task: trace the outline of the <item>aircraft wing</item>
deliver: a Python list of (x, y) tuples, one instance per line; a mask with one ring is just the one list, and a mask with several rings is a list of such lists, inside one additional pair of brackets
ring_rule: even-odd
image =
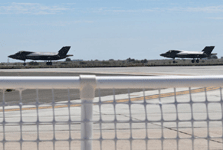
[(41, 52), (35, 52), (27, 55), (28, 56), (32, 56), (30, 57), (35, 56), (53, 56), (58, 54), (56, 53), (51, 53), (47, 52), (49, 53)]
[(177, 54), (178, 55), (180, 56), (181, 55), (199, 55), (204, 54), (202, 52), (198, 52), (188, 51), (183, 51)]

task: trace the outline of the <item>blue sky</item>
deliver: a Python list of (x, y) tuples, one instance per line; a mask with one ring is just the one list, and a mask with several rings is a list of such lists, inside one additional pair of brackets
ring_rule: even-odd
[(218, 53), (218, 57), (223, 56), (223, 0), (195, 0), (182, 1), (176, 0), (114, 0), (110, 1), (106, 0), (72, 0), (57, 1), (59, 0), (37, 1), (13, 1), (9, 0), (0, 2), (0, 47), (1, 53), (0, 58), (0, 62), (6, 62), (8, 55), (15, 53), (20, 50), (47, 52), (56, 52), (63, 46), (70, 45), (71, 49), (69, 53), (74, 55), (71, 59), (79, 59), (90, 60), (125, 59), (130, 57), (137, 59), (162, 59), (159, 54), (170, 49), (178, 49), (196, 51), (200, 51), (207, 45), (212, 45), (216, 46), (213, 52)]

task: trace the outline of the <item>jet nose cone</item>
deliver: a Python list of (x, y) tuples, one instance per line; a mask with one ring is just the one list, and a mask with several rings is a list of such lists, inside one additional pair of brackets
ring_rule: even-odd
[(164, 56), (166, 54), (163, 53), (161, 54), (160, 55), (160, 56)]
[(11, 58), (14, 58), (14, 55), (10, 55), (7, 57)]

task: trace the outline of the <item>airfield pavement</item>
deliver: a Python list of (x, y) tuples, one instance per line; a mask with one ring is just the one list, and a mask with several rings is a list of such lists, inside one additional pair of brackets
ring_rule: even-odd
[(223, 66), (170, 66), (164, 67), (158, 66), (160, 67), (114, 67), (104, 68), (106, 67), (98, 68), (52, 68), (30, 69), (1, 69), (0, 72), (0, 76), (53, 76), (72, 76), (80, 74), (96, 74), (101, 75), (99, 74), (110, 75), (154, 75), (158, 76), (175, 75), (185, 76), (190, 75), (188, 76), (195, 75), (195, 76), (202, 75), (223, 75)]
[[(223, 66), (187, 66), (183, 67), (150, 67), (106, 68), (80, 68), (24, 69), (0, 70), (0, 76), (77, 76), (81, 74), (110, 75), (114, 76), (119, 75), (156, 76), (174, 76), (223, 75)], [(209, 143), (210, 149), (223, 149), (222, 134), (223, 121), (211, 121), (209, 129), (205, 121), (197, 121), (201, 119), (205, 120), (207, 116), (207, 111), (204, 104), (194, 106), (194, 131), (192, 131), (190, 121), (181, 122), (178, 129), (180, 138), (192, 138), (192, 132), (194, 132), (195, 138), (194, 149), (207, 149)], [(22, 95), (23, 97), (24, 109), (22, 112), (22, 118), (24, 122), (33, 122), (33, 124), (28, 123), (23, 125), (22, 129), (23, 133), (22, 136), (23, 140), (36, 140), (38, 135), (40, 139), (38, 146), (40, 150), (49, 150), (53, 149), (53, 144), (52, 140), (54, 136), (53, 129), (53, 125), (49, 123), (43, 123), (39, 125), (39, 134), (37, 134), (36, 119), (37, 114), (34, 103), (36, 96), (35, 90), (25, 90)], [(176, 138), (177, 132), (176, 124), (170, 120), (176, 120), (175, 109), (175, 104), (165, 105), (163, 117), (165, 121), (169, 121), (169, 123), (165, 123), (162, 131), (160, 123), (147, 123), (148, 130), (145, 129), (145, 123), (132, 123), (132, 133), (129, 132), (129, 123), (117, 123), (117, 135), (118, 139), (129, 139), (131, 134), (133, 138), (145, 138), (147, 132), (149, 138), (161, 138), (161, 132), (164, 132), (164, 138)], [(5, 113), (6, 122), (9, 122), (5, 126), (5, 136), (7, 140), (20, 140), (21, 136), (20, 131), (20, 125), (12, 122), (20, 122), (19, 106), (7, 106)], [(220, 89), (216, 88), (207, 91), (209, 101), (214, 103), (208, 107), (208, 114), (211, 119), (222, 119), (222, 112), (220, 102)], [(52, 107), (47, 107), (52, 99), (52, 91), (43, 90), (39, 92), (43, 109), (39, 109), (39, 117), (42, 122), (52, 121), (53, 117), (52, 111)], [(58, 141), (55, 142), (55, 150), (64, 150), (69, 149), (69, 143), (67, 139), (69, 138), (68, 124), (55, 124), (55, 136)], [(177, 97), (177, 101), (182, 102), (186, 102), (187, 104), (179, 106), (178, 115), (180, 120), (191, 119), (191, 110), (189, 106), (189, 97), (187, 93), (188, 88), (177, 88), (177, 92), (182, 92)], [(5, 142), (5, 150), (19, 150), (22, 146), (22, 150), (37, 149), (37, 144), (34, 142), (23, 142), (21, 146), (18, 141), (13, 142)], [(102, 120), (109, 121), (114, 121), (114, 112), (112, 103), (106, 105), (102, 105), (101, 110)], [(102, 125), (102, 131), (103, 139), (115, 139), (114, 123), (106, 123)], [(145, 116), (144, 106), (135, 104), (132, 109), (132, 120), (143, 120)], [(55, 117), (56, 121), (68, 121), (68, 107), (55, 107)], [(125, 121), (129, 119), (128, 105), (121, 104), (117, 106), (117, 119)], [(158, 105), (151, 105), (147, 107), (148, 116), (150, 120), (159, 120), (161, 116)], [(58, 106), (63, 105), (67, 99), (67, 90), (58, 90), (53, 92)], [(143, 94), (142, 90), (134, 89), (129, 91), (131, 99), (136, 103), (143, 103)], [(5, 99), (8, 104), (14, 104), (18, 103), (19, 95), (16, 90), (11, 92), (6, 92)], [(173, 93), (173, 89), (162, 89), (160, 94), (163, 94), (162, 103), (174, 103), (174, 97), (168, 94)], [(80, 139), (80, 123), (72, 123), (70, 135), (74, 139)], [(80, 121), (80, 107), (76, 105), (70, 108), (71, 114), (71, 121)], [(116, 100), (122, 102), (128, 99), (128, 89), (122, 90), (116, 89)], [(105, 90), (100, 93), (102, 102), (107, 102), (113, 100), (113, 90)], [(133, 140), (132, 145), (132, 149), (142, 150), (146, 150), (146, 142), (143, 140)], [(170, 150), (177, 149), (177, 141), (168, 139), (163, 141), (164, 149)], [(192, 98), (197, 102), (205, 101), (205, 94), (198, 89), (192, 89), (198, 91), (192, 94)], [(187, 150), (192, 148), (192, 142), (190, 139), (186, 140), (179, 140), (179, 149)], [(147, 149), (162, 149), (160, 140), (149, 140), (147, 144)], [(122, 140), (117, 142), (117, 149), (120, 150), (130, 149), (130, 145), (129, 140)], [(108, 150), (115, 149), (114, 140), (104, 140), (102, 143), (102, 148)], [(79, 97), (78, 90), (72, 90), (70, 96), (72, 102), (79, 102)], [(94, 129), (93, 138), (100, 138), (99, 123), (94, 123), (93, 128)], [(93, 106), (94, 113), (93, 120), (98, 120), (100, 116), (98, 105)], [(146, 89), (145, 96), (153, 96), (158, 94), (158, 90)], [(80, 140), (70, 142), (72, 149), (80, 149)], [(210, 136), (218, 137), (208, 143), (203, 137), (206, 137), (209, 130)], [(158, 97), (154, 97), (145, 101), (152, 103), (159, 103)], [(100, 149), (100, 144), (97, 140), (93, 142), (93, 149)], [(0, 123), (0, 141), (3, 139), (3, 127)], [(2, 124), (3, 114), (0, 111), (0, 122)], [(97, 91), (94, 102), (98, 102)], [(0, 149), (4, 147), (0, 142)], [(2, 91), (0, 97), (2, 97)]]

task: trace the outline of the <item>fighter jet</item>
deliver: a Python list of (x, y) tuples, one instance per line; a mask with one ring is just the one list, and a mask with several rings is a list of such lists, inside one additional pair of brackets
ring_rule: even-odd
[(217, 55), (215, 54), (210, 53), (212, 52), (215, 46), (207, 46), (200, 52), (194, 51), (190, 51), (174, 50), (170, 50), (165, 53), (160, 54), (160, 56), (164, 57), (171, 58), (173, 59), (173, 63), (177, 63), (175, 62), (175, 58), (194, 58), (191, 61), (193, 64), (196, 60), (196, 63), (199, 63), (199, 57), (200, 59), (203, 58), (210, 57), (212, 55)]
[(70, 46), (65, 46), (61, 48), (58, 52), (59, 53), (45, 52), (38, 52), (24, 51), (20, 51), (14, 54), (15, 55), (10, 55), (7, 57), (15, 59), (22, 60), (24, 61), (24, 65), (26, 65), (25, 61), (27, 60), (25, 59), (38, 60), (47, 60), (46, 65), (52, 65), (52, 60), (58, 60), (63, 59), (70, 56), (74, 56), (72, 55), (67, 55), (68, 52), (70, 48)]

